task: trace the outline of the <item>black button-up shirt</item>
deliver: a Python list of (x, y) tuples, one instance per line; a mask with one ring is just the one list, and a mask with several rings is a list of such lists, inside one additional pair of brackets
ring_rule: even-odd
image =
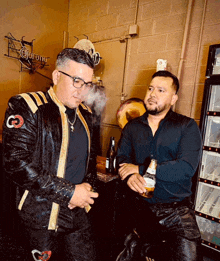
[(168, 203), (176, 201), (181, 201), (192, 194), (191, 189), (192, 184), (191, 179), (195, 173), (200, 159), (201, 151), (201, 137), (198, 126), (194, 120), (188, 117), (175, 113), (170, 110), (160, 124), (154, 136), (147, 120), (148, 114), (146, 113), (142, 116), (131, 121), (124, 127), (118, 147), (117, 156), (118, 163), (131, 163), (139, 166), (139, 172), (142, 176), (145, 172), (147, 167), (145, 162), (149, 162), (149, 158), (157, 159), (156, 185), (153, 199), (145, 199), (150, 203)]

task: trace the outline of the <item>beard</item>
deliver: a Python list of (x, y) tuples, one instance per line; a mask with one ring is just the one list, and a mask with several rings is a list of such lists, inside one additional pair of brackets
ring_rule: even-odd
[(149, 106), (146, 106), (146, 107), (148, 114), (155, 115), (159, 114), (165, 110), (166, 110), (167, 106), (166, 108), (166, 105), (165, 105), (161, 107), (160, 106), (156, 106), (153, 108), (149, 108)]
[(157, 108), (153, 109), (149, 109), (151, 110), (147, 109), (148, 114), (155, 115), (159, 113)]

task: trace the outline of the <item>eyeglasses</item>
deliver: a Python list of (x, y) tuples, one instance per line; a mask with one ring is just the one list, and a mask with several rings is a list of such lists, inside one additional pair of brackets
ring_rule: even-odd
[(74, 87), (79, 89), (83, 87), (84, 85), (88, 88), (92, 88), (93, 87), (93, 83), (91, 82), (86, 82), (82, 79), (79, 77), (74, 77), (62, 71), (58, 71), (61, 73), (69, 77), (73, 80), (73, 85)]

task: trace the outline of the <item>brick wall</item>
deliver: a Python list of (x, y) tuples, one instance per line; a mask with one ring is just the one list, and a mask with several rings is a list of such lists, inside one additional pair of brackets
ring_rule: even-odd
[[(206, 65), (208, 56), (209, 45), (216, 44), (220, 43), (220, 20), (219, 16), (220, 12), (220, 0), (207, 0), (205, 8), (204, 19), (204, 25), (201, 31), (201, 25), (204, 6), (205, 0), (195, 0), (194, 2), (192, 15), (189, 34), (186, 51), (185, 60), (182, 73), (181, 83), (180, 98), (177, 104), (176, 109), (182, 113), (184, 113), (194, 118), (199, 122), (201, 112), (201, 108), (204, 88)], [(199, 41), (201, 41), (201, 45), (199, 45)], [(197, 59), (197, 54), (199, 55)]]
[[(1, 49), (0, 62), (1, 66), (0, 75), (0, 135), (2, 130), (2, 125), (9, 98), (19, 93), (26, 92), (36, 91), (40, 90), (44, 91), (51, 85), (51, 75), (54, 68), (57, 53), (61, 51), (63, 47), (63, 32), (67, 31), (68, 23), (68, 0), (63, 0), (61, 6), (60, 1), (37, 0), (33, 1), (25, 0), (20, 1), (8, 0), (1, 2), (0, 17), (0, 30), (1, 34), (0, 43)], [(8, 52), (8, 40), (3, 36), (8, 36), (9, 32), (19, 41), (24, 36), (24, 40), (30, 42), (34, 39), (33, 46), (33, 53), (45, 57), (50, 57), (45, 68), (36, 70), (40, 73), (29, 74), (28, 70), (21, 70), (21, 65), (19, 61), (5, 56)], [(16, 53), (11, 51), (10, 56), (17, 57)], [(18, 42), (15, 48), (20, 48)], [(26, 48), (30, 51), (30, 48)]]
[[(139, 32), (137, 36), (128, 39), (126, 67), (124, 78), (124, 90), (126, 98), (135, 97), (144, 98), (146, 86), (150, 81), (150, 77), (156, 71), (156, 62), (159, 57), (168, 61), (168, 70), (177, 75), (180, 58), (188, 4), (188, 0), (141, 0), (137, 1), (133, 0), (70, 0), (69, 19), (69, 46), (73, 46), (77, 41), (75, 37), (84, 38), (83, 34), (86, 34), (92, 42), (99, 42), (127, 37), (129, 30), (129, 26), (137, 22), (139, 28)], [(174, 110), (178, 112), (194, 118), (199, 123), (204, 86), (206, 65), (209, 45), (220, 43), (220, 0), (207, 0), (203, 30), (201, 30), (201, 26), (205, 0), (194, 0), (193, 3), (186, 49), (180, 81), (181, 87), (179, 94), (179, 99)]]

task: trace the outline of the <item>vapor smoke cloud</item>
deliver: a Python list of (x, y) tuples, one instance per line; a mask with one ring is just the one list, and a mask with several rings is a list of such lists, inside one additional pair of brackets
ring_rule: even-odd
[(103, 86), (95, 85), (94, 86), (91, 90), (87, 91), (89, 92), (85, 95), (84, 99), (85, 103), (86, 104), (95, 111), (96, 115), (99, 116), (100, 116), (104, 109), (106, 104), (107, 100), (105, 93), (105, 90)]

